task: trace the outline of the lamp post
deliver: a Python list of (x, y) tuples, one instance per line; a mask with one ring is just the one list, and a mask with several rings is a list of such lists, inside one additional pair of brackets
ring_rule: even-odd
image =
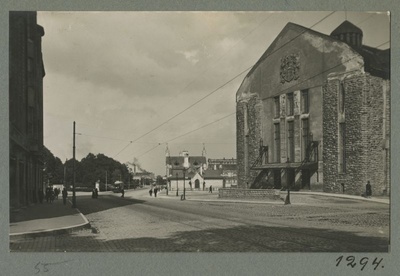
[(168, 197), (168, 181), (169, 181), (167, 177), (167, 174), (166, 177), (166, 194)]
[(185, 200), (185, 185), (186, 171), (189, 167), (189, 156), (187, 152), (186, 153), (184, 156), (183, 169), (183, 176), (184, 180), (183, 185), (184, 186), (183, 189), (183, 198), (181, 199)]
[(291, 204), (290, 199), (290, 189), (289, 174), (288, 176), (289, 172), (289, 158), (287, 158), (286, 167), (286, 171), (287, 187), (287, 196), (285, 200), (285, 205)]
[(183, 180), (183, 187), (184, 185), (183, 190), (183, 198), (181, 199), (185, 200), (185, 189), (186, 191), (185, 186), (185, 180), (186, 176), (185, 178), (186, 169), (184, 166), (183, 170), (183, 174), (184, 180), (183, 178), (184, 182)]
[(176, 173), (176, 196), (178, 196), (178, 173)]

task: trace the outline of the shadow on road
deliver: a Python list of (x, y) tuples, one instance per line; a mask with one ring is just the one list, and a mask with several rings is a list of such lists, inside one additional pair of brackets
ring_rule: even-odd
[[(92, 235), (88, 236), (76, 235), (55, 238), (55, 249), (42, 250), (46, 251), (91, 252), (112, 251), (117, 252), (388, 252), (389, 240), (383, 237), (367, 237), (361, 236), (354, 232), (345, 232), (326, 229), (289, 227), (259, 226), (237, 226), (224, 229), (218, 228), (211, 228), (204, 230), (177, 232), (166, 238), (157, 238), (147, 237), (107, 240), (102, 240)], [(25, 250), (20, 248), (18, 243), (12, 243), (10, 249), (16, 251), (36, 251), (27, 246)]]
[(77, 197), (77, 206), (80, 211), (85, 215), (86, 215), (111, 209), (126, 206), (128, 205), (141, 204), (147, 201), (137, 199), (124, 197), (124, 199), (118, 195), (108, 195), (99, 195), (97, 199), (92, 199), (91, 196), (87, 195)]

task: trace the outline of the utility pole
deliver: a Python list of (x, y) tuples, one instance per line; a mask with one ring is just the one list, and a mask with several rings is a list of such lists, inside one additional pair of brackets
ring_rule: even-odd
[(64, 183), (63, 183), (65, 188), (67, 189), (66, 180), (66, 167), (67, 163), (66, 165), (67, 161), (67, 158), (64, 165)]
[(73, 123), (73, 187), (72, 204), (72, 208), (76, 208), (76, 202), (75, 185), (75, 120)]

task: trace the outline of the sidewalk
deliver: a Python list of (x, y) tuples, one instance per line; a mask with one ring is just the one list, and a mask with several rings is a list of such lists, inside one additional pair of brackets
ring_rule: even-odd
[(72, 208), (71, 202), (67, 201), (67, 205), (63, 205), (63, 201), (60, 197), (58, 200), (54, 200), (53, 203), (48, 203), (44, 202), (41, 204), (39, 203), (10, 213), (10, 239), (19, 237), (32, 236), (39, 236), (58, 233), (64, 233), (86, 227), (90, 227), (89, 221), (83, 216), (78, 209)]
[[(201, 201), (206, 201), (211, 202), (215, 201), (220, 202), (228, 202), (251, 203), (278, 204), (283, 204), (283, 201), (287, 195), (287, 191), (280, 191), (280, 196), (282, 200), (255, 199), (227, 198), (218, 198), (218, 191), (214, 191), (213, 193), (204, 192), (186, 191), (186, 200)], [(390, 198), (387, 196), (366, 198), (361, 196), (342, 194), (337, 194), (320, 192), (304, 191), (292, 191), (290, 192), (292, 199), (294, 199), (299, 196), (306, 196), (308, 195), (326, 197), (332, 197), (346, 199), (359, 200), (373, 202), (377, 203), (390, 204)], [(158, 194), (162, 198), (175, 199), (180, 200), (182, 192), (179, 190), (179, 196), (176, 196), (176, 191), (169, 191), (169, 195), (167, 196), (164, 191)]]

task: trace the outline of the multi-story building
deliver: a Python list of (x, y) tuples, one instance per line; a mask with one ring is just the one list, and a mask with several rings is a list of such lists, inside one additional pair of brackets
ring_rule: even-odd
[(37, 17), (36, 12), (9, 12), (9, 98), (10, 160), (10, 208), (17, 208), (37, 201), (38, 190), (42, 187), (43, 183), (42, 179), (43, 165), (42, 155), (43, 139), (43, 78), (45, 74), (42, 57), (41, 40), (45, 30), (37, 24)]
[(382, 194), (390, 191), (390, 175), (389, 170), (390, 150), (390, 49), (380, 50), (362, 44), (363, 31), (346, 20), (330, 34), (326, 35), (289, 22), (246, 76), (236, 94), (237, 108), (237, 145), (238, 183), (239, 187), (260, 188), (266, 187), (277, 188), (322, 188), (324, 192), (358, 194), (364, 193), (367, 181), (371, 181), (373, 194)]

